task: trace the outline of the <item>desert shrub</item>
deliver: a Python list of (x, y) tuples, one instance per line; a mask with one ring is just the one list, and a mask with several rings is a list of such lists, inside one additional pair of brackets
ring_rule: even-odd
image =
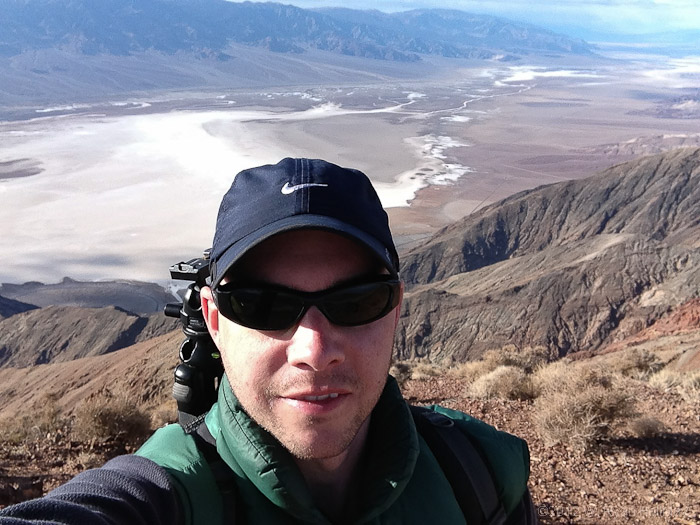
[(467, 362), (454, 366), (447, 371), (448, 375), (462, 379), (469, 384), (503, 366), (521, 368), (526, 374), (530, 374), (542, 367), (549, 361), (549, 351), (543, 347), (528, 348), (519, 350), (513, 345), (508, 345), (500, 349), (489, 350), (484, 353), (480, 360)]
[(550, 352), (544, 347), (530, 347), (519, 350), (516, 349), (507, 353), (507, 358), (510, 365), (522, 368), (526, 373), (530, 374), (547, 364), (550, 360)]
[(445, 369), (439, 365), (424, 361), (395, 361), (390, 368), (390, 373), (397, 381), (402, 388), (408, 380), (420, 380), (443, 375), (446, 373)]
[(486, 363), (494, 370), (500, 366), (508, 366), (512, 364), (512, 357), (517, 349), (512, 345), (506, 345), (508, 346), (498, 349), (492, 349), (487, 351), (482, 355), (481, 360)]
[(687, 401), (694, 402), (700, 402), (700, 371), (695, 371), (695, 372), (686, 374), (680, 388), (680, 393)]
[(622, 389), (613, 387), (612, 378), (601, 369), (585, 365), (557, 362), (538, 371), (533, 377), (534, 387), (540, 395), (535, 402), (534, 420), (539, 433), (547, 444), (562, 443), (570, 445), (575, 449), (585, 451), (599, 441), (607, 437), (612, 429), (624, 423), (634, 414), (632, 398)]
[(693, 402), (700, 401), (700, 371), (686, 372), (676, 370), (667, 367), (652, 375), (649, 379), (649, 383), (655, 387), (665, 391), (674, 391), (680, 394), (686, 401)]
[(411, 378), (412, 371), (412, 367), (409, 363), (405, 362), (397, 362), (399, 361), (393, 363), (391, 367), (389, 372), (396, 380), (400, 387), (403, 387), (407, 381)]
[(8, 418), (0, 423), (0, 441), (12, 444), (16, 444), (44, 439), (48, 436), (53, 436), (63, 433), (69, 421), (61, 413), (57, 405), (57, 394), (48, 394), (36, 405), (31, 407), (26, 414), (18, 418)]
[(416, 380), (425, 379), (432, 377), (436, 377), (440, 376), (444, 374), (444, 369), (438, 365), (432, 363), (426, 362), (420, 362), (416, 363), (413, 367), (411, 373), (411, 378)]
[(676, 370), (667, 367), (652, 375), (649, 379), (649, 384), (661, 390), (668, 391), (676, 388), (682, 384), (683, 380), (683, 374)]
[(27, 438), (26, 423), (28, 423), (28, 417), (26, 416), (20, 419), (16, 418), (3, 418), (0, 422), (0, 443), (6, 443), (15, 446), (23, 442)]
[(73, 432), (76, 439), (86, 442), (97, 442), (104, 441), (110, 438), (121, 439), (129, 445), (134, 446), (144, 441), (151, 431), (149, 416), (143, 411), (130, 399), (122, 395), (115, 395), (108, 391), (103, 391), (84, 401), (76, 411)]
[(530, 381), (528, 376), (523, 369), (513, 366), (499, 366), (499, 367), (475, 380), (472, 384), (468, 391), (469, 395), (473, 397), (485, 399), (495, 398), (506, 399), (529, 399), (531, 390), (529, 387)]
[(633, 420), (629, 423), (629, 431), (635, 436), (641, 438), (651, 438), (659, 435), (665, 431), (665, 427), (663, 423), (657, 419), (653, 417), (644, 416)]
[(494, 370), (498, 366), (491, 362), (481, 360), (477, 361), (470, 361), (454, 366), (447, 371), (447, 375), (461, 379), (467, 384), (471, 384), (480, 377)]
[(563, 359), (539, 368), (532, 376), (532, 387), (537, 396), (560, 392), (562, 388), (570, 387), (576, 389), (580, 389), (595, 386), (610, 388), (613, 380), (612, 376), (600, 367), (576, 363)]
[(611, 369), (620, 373), (624, 376), (631, 377), (638, 379), (645, 379), (661, 369), (664, 366), (656, 355), (648, 351), (634, 348), (630, 350), (615, 354), (609, 358)]

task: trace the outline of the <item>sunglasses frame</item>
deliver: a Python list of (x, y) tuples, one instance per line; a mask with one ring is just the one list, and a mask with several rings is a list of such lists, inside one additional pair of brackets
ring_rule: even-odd
[[(277, 331), (286, 330), (297, 325), (301, 319), (312, 306), (316, 306), (330, 322), (338, 326), (359, 326), (373, 322), (385, 316), (399, 305), (400, 293), (400, 279), (390, 275), (380, 275), (369, 279), (365, 278), (348, 281), (324, 290), (312, 292), (305, 292), (282, 286), (263, 283), (244, 285), (235, 282), (221, 285), (212, 290), (216, 306), (223, 316), (235, 323), (245, 327), (263, 331)], [(242, 322), (233, 309), (232, 300), (235, 292), (240, 290), (256, 290), (273, 293), (278, 292), (290, 295), (300, 300), (302, 304), (301, 310), (292, 322), (279, 327), (270, 328), (259, 324)], [(337, 322), (330, 318), (324, 305), (324, 301), (327, 297), (341, 292), (372, 285), (388, 288), (389, 292), (388, 300), (379, 313), (357, 323), (349, 323)]]

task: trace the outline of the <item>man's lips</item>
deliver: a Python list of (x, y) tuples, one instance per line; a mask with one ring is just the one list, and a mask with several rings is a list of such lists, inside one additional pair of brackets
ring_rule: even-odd
[(337, 393), (329, 393), (331, 394), (317, 395), (309, 395), (303, 396), (300, 398), (306, 401), (324, 401), (328, 399), (334, 399), (338, 397), (340, 395)]
[(345, 390), (335, 390), (331, 391), (325, 390), (327, 391), (320, 391), (300, 392), (290, 393), (280, 396), (285, 399), (300, 401), (316, 402), (321, 401), (325, 401), (331, 399), (337, 399), (338, 397), (347, 395), (350, 393)]

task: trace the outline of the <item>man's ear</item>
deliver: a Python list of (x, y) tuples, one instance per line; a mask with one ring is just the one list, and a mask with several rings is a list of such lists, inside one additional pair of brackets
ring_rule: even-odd
[(201, 304), (203, 317), (210, 333), (215, 343), (217, 342), (219, 331), (219, 312), (213, 297), (212, 291), (209, 286), (205, 286), (200, 291)]

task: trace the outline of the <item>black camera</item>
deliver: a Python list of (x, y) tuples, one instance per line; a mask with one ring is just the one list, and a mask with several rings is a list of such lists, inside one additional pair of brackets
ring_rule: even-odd
[(199, 416), (206, 413), (216, 400), (218, 388), (223, 372), (220, 354), (209, 333), (202, 312), (200, 293), (202, 287), (206, 286), (209, 275), (209, 249), (202, 257), (171, 265), (170, 270), (171, 279), (191, 281), (184, 295), (182, 303), (170, 303), (164, 307), (165, 316), (180, 318), (185, 339), (180, 347), (179, 354), (180, 362), (174, 372), (173, 396), (177, 401), (179, 423), (185, 427)]

